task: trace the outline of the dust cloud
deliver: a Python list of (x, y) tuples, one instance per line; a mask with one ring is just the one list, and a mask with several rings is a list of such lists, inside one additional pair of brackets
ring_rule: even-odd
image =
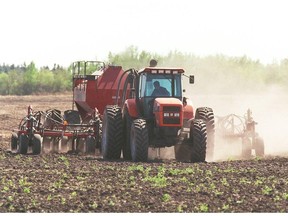
[[(198, 94), (193, 94), (193, 88), (192, 85), (189, 89), (190, 96), (188, 96), (192, 101), (195, 109), (198, 107), (207, 106), (213, 108), (215, 116), (225, 116), (231, 114), (235, 114), (243, 117), (249, 108), (252, 110), (252, 118), (257, 122), (256, 131), (264, 140), (265, 152), (265, 156), (288, 156), (288, 128), (287, 130), (288, 122), (288, 95), (284, 90), (276, 86), (270, 87), (261, 92), (252, 91), (250, 92), (246, 90), (243, 94), (241, 90), (237, 93), (226, 92), (228, 93), (223, 95), (223, 92), (217, 94), (217, 87), (214, 93)], [(241, 156), (241, 140), (222, 140), (217, 138), (215, 144), (214, 160), (224, 160), (236, 158)], [(236, 82), (234, 86), (238, 86)], [(210, 82), (210, 89), (212, 87)]]

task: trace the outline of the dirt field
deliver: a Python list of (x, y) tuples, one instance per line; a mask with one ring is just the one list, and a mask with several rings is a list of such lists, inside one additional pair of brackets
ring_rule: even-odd
[[(22, 117), (26, 114), (28, 105), (32, 105), (35, 110), (45, 110), (51, 108), (56, 108), (63, 111), (72, 107), (70, 94), (64, 95), (30, 96), (23, 97), (13, 96), (8, 97), (0, 96), (1, 109), (0, 114), (1, 125), (0, 130), (0, 212), (288, 212), (288, 177), (287, 136), (279, 132), (285, 130), (280, 127), (278, 122), (284, 118), (284, 107), (286, 101), (281, 99), (282, 103), (276, 102), (275, 97), (269, 98), (275, 102), (269, 105), (269, 110), (277, 109), (283, 111), (274, 116), (273, 126), (267, 130), (266, 126), (271, 126), (266, 110), (268, 103), (268, 97), (249, 98), (249, 106), (247, 101), (239, 106), (224, 96), (213, 100), (200, 96), (196, 98), (194, 104), (213, 107), (216, 115), (228, 114), (233, 107), (237, 107), (236, 113), (242, 114), (246, 108), (252, 108), (255, 115), (255, 120), (259, 122), (259, 131), (264, 137), (267, 154), (266, 158), (253, 158), (249, 160), (240, 160), (237, 148), (226, 143), (226, 149), (219, 142), (218, 147), (216, 161), (212, 162), (195, 164), (177, 162), (173, 160), (157, 161), (151, 161), (147, 163), (134, 163), (122, 161), (103, 161), (96, 156), (64, 154), (45, 154), (36, 156), (28, 155), (17, 155), (9, 152), (11, 128), (16, 128)], [(230, 105), (228, 110), (221, 109), (219, 102), (224, 101)], [(254, 104), (262, 104), (260, 108)]]

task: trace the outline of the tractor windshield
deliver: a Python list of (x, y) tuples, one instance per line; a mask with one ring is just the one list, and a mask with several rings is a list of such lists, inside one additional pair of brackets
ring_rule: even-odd
[(140, 98), (145, 97), (181, 97), (181, 75), (179, 74), (151, 74), (143, 73), (140, 78), (140, 87), (139, 96)]

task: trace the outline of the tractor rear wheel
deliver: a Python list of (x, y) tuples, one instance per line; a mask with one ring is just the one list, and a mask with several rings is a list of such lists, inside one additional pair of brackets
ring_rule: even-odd
[(113, 105), (115, 106), (107, 106), (105, 109), (103, 116), (102, 140), (102, 149), (101, 147), (103, 158), (106, 159), (119, 159), (121, 155), (121, 151), (123, 143), (123, 125), (121, 109), (119, 106)]
[(264, 155), (264, 140), (260, 137), (256, 137), (255, 140), (254, 147), (256, 156), (261, 157), (265, 156)]
[(37, 155), (41, 153), (41, 136), (38, 134), (34, 134), (34, 136), (32, 142), (32, 153), (35, 155)]
[(19, 153), (22, 154), (27, 154), (28, 148), (29, 140), (27, 136), (28, 135), (21, 134), (19, 138)]
[(148, 130), (146, 123), (146, 121), (142, 119), (138, 119), (134, 120), (131, 126), (130, 140), (131, 144), (131, 153), (132, 161), (135, 162), (140, 162), (138, 161), (146, 162), (148, 158), (148, 149), (149, 145)]
[(129, 114), (128, 111), (125, 110), (124, 115), (124, 135), (125, 137), (123, 145), (123, 156), (125, 160), (130, 160), (132, 159), (131, 155), (131, 151), (130, 136), (131, 127), (132, 123), (132, 119)]
[(248, 159), (251, 158), (252, 152), (252, 145), (251, 141), (248, 137), (244, 137), (243, 139), (242, 137), (242, 156), (244, 159)]
[(212, 109), (213, 108), (205, 107), (201, 107), (196, 110), (195, 119), (202, 119), (206, 123), (207, 137), (207, 149), (206, 154), (208, 162), (213, 160), (214, 151), (215, 139), (215, 122), (214, 113)]
[(90, 154), (94, 154), (96, 149), (96, 141), (95, 137), (91, 136), (88, 136), (86, 139), (85, 153)]
[(206, 125), (204, 121), (200, 119), (195, 119), (191, 122), (190, 131), (190, 141), (192, 145), (191, 154), (191, 162), (205, 162), (206, 155), (207, 137)]
[(17, 150), (18, 142), (18, 137), (17, 133), (14, 133), (13, 131), (11, 138), (11, 151)]

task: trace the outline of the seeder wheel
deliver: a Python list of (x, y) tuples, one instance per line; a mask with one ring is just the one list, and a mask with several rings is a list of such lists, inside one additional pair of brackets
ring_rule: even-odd
[(35, 155), (37, 155), (41, 153), (41, 149), (42, 139), (40, 135), (38, 134), (34, 134), (32, 142), (32, 153)]
[(13, 151), (17, 150), (18, 144), (18, 137), (17, 133), (14, 133), (13, 131), (11, 138), (11, 151)]
[(29, 140), (27, 136), (23, 134), (21, 134), (19, 138), (19, 153), (22, 154), (27, 154), (28, 148)]

